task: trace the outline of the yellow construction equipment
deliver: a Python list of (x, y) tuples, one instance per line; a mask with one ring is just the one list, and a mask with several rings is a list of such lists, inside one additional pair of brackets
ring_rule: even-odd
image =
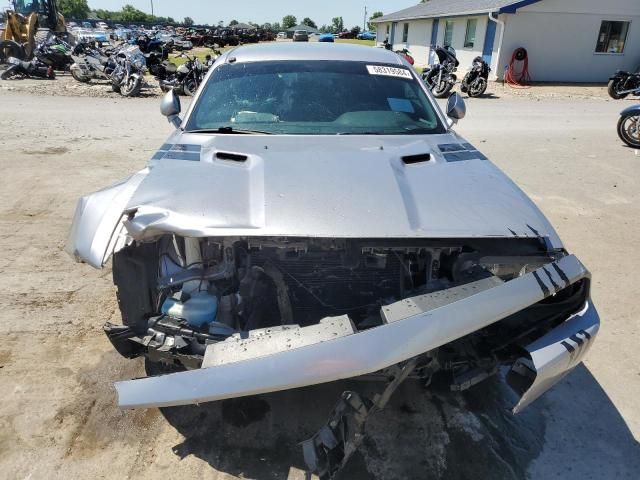
[(0, 30), (0, 59), (12, 56), (25, 60), (30, 59), (37, 44), (47, 38), (50, 33), (63, 34), (67, 33), (64, 17), (58, 12), (55, 0), (12, 0), (13, 10), (5, 11), (6, 21), (3, 30)]

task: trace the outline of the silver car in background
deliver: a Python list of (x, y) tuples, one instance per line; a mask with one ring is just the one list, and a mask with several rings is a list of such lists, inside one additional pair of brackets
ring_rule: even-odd
[(293, 41), (296, 42), (308, 42), (309, 40), (309, 35), (307, 31), (305, 30), (295, 30), (293, 36)]
[(346, 391), (325, 426), (302, 446), (309, 469), (329, 478), (341, 467), (361, 441), (365, 418), (384, 406), (394, 389), (408, 376), (428, 383), (434, 376), (445, 378), (452, 390), (465, 390), (508, 367), (507, 381), (521, 397), (513, 412), (522, 410), (581, 362), (599, 330), (599, 317), (590, 299), (590, 274), (580, 261), (566, 250), (551, 224), (525, 194), (477, 149), (451, 128), (466, 112), (461, 98), (453, 94), (445, 116), (406, 59), (384, 49), (317, 43), (242, 47), (225, 53), (216, 61), (183, 118), (178, 98), (170, 91), (162, 102), (162, 111), (177, 128), (143, 169), (115, 185), (82, 198), (78, 204), (67, 249), (76, 259), (101, 269), (111, 257), (123, 325), (106, 324), (103, 328), (116, 349), (126, 357), (142, 356), (177, 368), (174, 373), (116, 383), (120, 406), (126, 408), (183, 405), (284, 390), (360, 376), (381, 379), (384, 391), (373, 400)]

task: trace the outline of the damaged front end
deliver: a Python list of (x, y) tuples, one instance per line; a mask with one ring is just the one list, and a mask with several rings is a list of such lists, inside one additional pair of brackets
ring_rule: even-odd
[(519, 411), (553, 385), (582, 360), (598, 330), (599, 318), (589, 299), (590, 274), (574, 256), (546, 250), (545, 243), (535, 239), (414, 240), (279, 238), (188, 238), (166, 235), (152, 243), (132, 244), (116, 253), (112, 262), (124, 326), (105, 325), (105, 331), (117, 350), (128, 357), (139, 355), (188, 371), (116, 383), (121, 408), (183, 405), (276, 391), (366, 375), (389, 383), (376, 399), (361, 398), (356, 392), (345, 392), (325, 427), (303, 445), (309, 469), (328, 479), (338, 471), (361, 442), (367, 417), (383, 407), (400, 382), (410, 376), (428, 384), (434, 374), (448, 380), (452, 390), (464, 390), (496, 373), (501, 366), (511, 366), (507, 381), (522, 397), (513, 412)]
[[(507, 381), (521, 396), (513, 412), (517, 412), (533, 401), (582, 361), (598, 331), (599, 317), (589, 298), (590, 274), (575, 256), (566, 253), (547, 221), (508, 184), (499, 183), (500, 195), (488, 200), (478, 186), (476, 202), (441, 202), (436, 222), (427, 210), (417, 212), (413, 194), (401, 195), (388, 209), (384, 226), (360, 217), (373, 214), (363, 205), (346, 209), (336, 228), (324, 217), (294, 222), (299, 211), (321, 211), (322, 202), (338, 201), (331, 195), (317, 196), (300, 189), (298, 200), (285, 203), (274, 188), (262, 191), (259, 185), (281, 177), (253, 175), (262, 162), (236, 167), (240, 185), (246, 187), (246, 202), (220, 193), (224, 186), (214, 166), (199, 166), (178, 181), (174, 167), (155, 167), (156, 177), (146, 178), (149, 168), (119, 184), (80, 200), (67, 250), (77, 259), (101, 268), (112, 253), (113, 273), (123, 325), (106, 324), (103, 329), (117, 351), (129, 359), (140, 356), (176, 368), (174, 373), (116, 383), (119, 403), (122, 408), (159, 407), (200, 403), (295, 388), (365, 375), (387, 383), (379, 396), (370, 399), (345, 391), (326, 425), (303, 445), (309, 469), (329, 479), (348, 459), (361, 442), (367, 417), (384, 407), (397, 385), (410, 376), (428, 384), (435, 375), (447, 381), (453, 391), (465, 390), (495, 374), (502, 367), (510, 367)], [(528, 221), (517, 224), (499, 200), (505, 198), (517, 203)], [(474, 205), (472, 221), (459, 215), (467, 204)], [(464, 233), (458, 237), (437, 236), (443, 230)], [(470, 234), (483, 222), (483, 235)], [(289, 231), (289, 236), (272, 235), (272, 231)], [(185, 187), (199, 181), (203, 183), (192, 191)], [(396, 237), (379, 234), (399, 231)], [(217, 180), (216, 188), (204, 188)]]
[[(499, 366), (515, 364), (510, 377), (524, 395), (520, 408), (549, 387), (547, 379), (540, 386), (539, 371), (557, 360), (565, 362), (554, 366), (553, 381), (581, 360), (597, 329), (597, 315), (589, 302), (589, 274), (574, 256), (546, 252), (543, 243), (535, 239), (402, 240), (283, 238), (270, 237), (188, 238), (166, 235), (154, 242), (130, 245), (114, 254), (113, 271), (124, 326), (105, 325), (105, 331), (117, 350), (127, 356), (145, 355), (150, 359), (192, 371), (117, 384), (121, 407), (165, 406), (202, 402), (292, 388), (374, 373), (417, 356), (428, 355), (428, 375), (445, 372), (454, 390), (464, 390), (495, 373)], [(550, 343), (559, 348), (544, 350)]]

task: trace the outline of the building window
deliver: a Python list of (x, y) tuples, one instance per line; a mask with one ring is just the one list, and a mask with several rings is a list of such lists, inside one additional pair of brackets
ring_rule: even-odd
[(596, 53), (623, 53), (628, 31), (629, 22), (621, 21), (602, 21), (600, 30), (597, 41), (596, 49)]
[(445, 24), (444, 42), (444, 46), (452, 46), (453, 33), (454, 23), (453, 21), (446, 21)]
[(409, 42), (408, 41), (409, 23), (404, 23), (403, 28), (402, 42), (405, 43)]
[(473, 48), (475, 43), (477, 19), (469, 19), (467, 22), (465, 38), (464, 47), (467, 48)]

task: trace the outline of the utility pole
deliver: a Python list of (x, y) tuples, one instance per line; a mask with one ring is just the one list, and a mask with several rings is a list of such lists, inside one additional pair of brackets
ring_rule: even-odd
[(364, 9), (364, 13), (363, 28), (363, 32), (366, 31), (367, 31), (367, 6), (365, 6)]
[(154, 11), (153, 0), (150, 0), (151, 6), (151, 16), (154, 17)]

